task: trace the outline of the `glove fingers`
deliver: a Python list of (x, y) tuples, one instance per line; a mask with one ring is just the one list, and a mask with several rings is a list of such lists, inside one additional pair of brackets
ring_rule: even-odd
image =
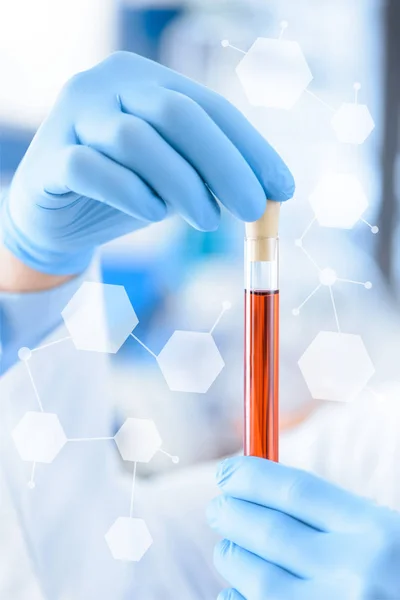
[(220, 593), (217, 599), (218, 600), (245, 600), (245, 598), (234, 589), (233, 588), (229, 589), (227, 588)]
[[(75, 127), (81, 142), (96, 149), (121, 165), (136, 173), (144, 181), (170, 206), (191, 225), (198, 229), (208, 231), (215, 230), (218, 226), (220, 218), (220, 209), (212, 195), (194, 168), (168, 143), (161, 136), (150, 124), (137, 117), (119, 112), (112, 118), (108, 115), (104, 117), (95, 113), (91, 119), (87, 114), (84, 121)], [(99, 122), (105, 124), (99, 128)]]
[(166, 86), (188, 96), (198, 103), (239, 151), (254, 173), (263, 188), (266, 197), (279, 201), (284, 201), (294, 196), (295, 186), (293, 176), (283, 160), (265, 138), (246, 118), (240, 111), (222, 96), (189, 79), (178, 76), (172, 83), (169, 76)]
[(208, 509), (208, 516), (211, 525), (220, 535), (252, 553), (301, 577), (310, 577), (315, 571), (318, 561), (325, 555), (324, 546), (327, 535), (309, 527), (303, 523), (281, 512), (230, 497), (220, 496), (213, 500)]
[[(219, 484), (222, 491), (227, 495), (256, 504), (284, 512), (301, 521), (323, 531), (357, 529), (361, 519), (365, 519), (367, 503), (364, 499), (356, 496), (310, 473), (293, 468), (287, 467), (255, 457), (239, 457), (224, 461), (221, 466), (221, 471), (219, 475)], [(340, 511), (336, 510), (340, 506)]]
[(190, 98), (182, 94), (162, 88), (155, 88), (142, 93), (136, 93), (134, 97), (121, 97), (124, 110), (141, 118), (151, 124), (166, 141), (190, 163), (217, 199), (234, 215), (242, 220), (251, 221), (260, 217), (265, 209), (265, 193), (252, 170), (238, 150), (202, 108)]
[[(176, 141), (185, 145), (193, 145), (193, 151), (215, 160), (215, 168), (221, 167), (222, 176), (231, 180), (227, 188), (232, 198), (238, 198), (244, 212), (248, 203), (249, 211), (258, 211), (258, 203), (252, 195), (257, 188), (248, 179), (247, 183), (252, 187), (246, 188), (245, 168), (241, 168), (236, 172), (237, 162), (231, 162), (229, 154), (225, 152), (228, 146), (220, 140), (227, 138), (254, 175), (263, 189), (263, 195), (282, 202), (293, 196), (295, 186), (293, 177), (282, 159), (248, 120), (226, 99), (202, 85), (147, 59), (127, 52), (113, 55), (96, 69), (106, 70), (108, 83), (114, 86), (128, 112), (140, 116), (155, 126), (163, 134), (153, 121), (146, 117), (151, 111), (156, 121), (164, 121), (170, 133), (174, 134), (174, 129), (178, 128)], [(206, 114), (217, 129), (223, 133), (222, 137), (209, 139), (203, 126), (207, 120), (197, 118), (201, 112)], [(147, 83), (140, 97), (136, 78), (141, 76)], [(195, 114), (188, 108), (190, 98), (194, 105), (203, 109)], [(177, 104), (172, 91), (181, 97), (181, 105)], [(156, 85), (163, 86), (167, 93), (162, 95)], [(223, 197), (210, 186), (217, 197), (224, 203)], [(188, 110), (192, 116), (188, 116)]]
[[(70, 146), (60, 153), (58, 166), (59, 172), (53, 174), (55, 180), (64, 181), (67, 188), (75, 194), (96, 200), (130, 216), (144, 221), (153, 222), (162, 220), (167, 215), (167, 208), (165, 204), (149, 187), (140, 177), (91, 148), (81, 145), (76, 146)], [(63, 203), (63, 196), (51, 195), (51, 182), (47, 189), (48, 197), (46, 208), (61, 208)]]
[(297, 597), (292, 591), (299, 592), (299, 586), (303, 586), (303, 581), (277, 566), (267, 562), (255, 555), (224, 539), (215, 549), (214, 562), (217, 569), (224, 578), (243, 596), (252, 600), (264, 600), (269, 597), (281, 600)]

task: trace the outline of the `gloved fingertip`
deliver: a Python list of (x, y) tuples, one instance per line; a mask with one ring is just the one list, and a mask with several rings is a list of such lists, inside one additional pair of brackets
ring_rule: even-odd
[(210, 501), (207, 507), (206, 511), (206, 515), (209, 526), (214, 529), (218, 529), (219, 517), (219, 512), (221, 508), (224, 501), (224, 496), (220, 495)]
[(162, 221), (166, 218), (168, 214), (168, 210), (166, 204), (161, 199), (157, 199), (157, 200), (153, 202), (151, 208), (145, 216), (150, 222), (158, 222)]
[(296, 187), (295, 181), (291, 173), (287, 167), (283, 169), (278, 171), (270, 185), (268, 191), (268, 198), (276, 201), (283, 202), (292, 198), (294, 195)]
[(189, 223), (192, 227), (198, 231), (203, 232), (209, 233), (210, 232), (214, 232), (218, 230), (220, 223), (220, 215), (219, 213), (208, 217), (208, 218), (197, 219), (196, 221), (189, 221)]
[(279, 202), (285, 202), (288, 200), (292, 199), (295, 193), (295, 186), (288, 188), (284, 191), (280, 191), (275, 193), (273, 200), (275, 200)]
[(222, 461), (219, 465), (216, 475), (217, 484), (222, 487), (225, 483), (235, 471), (240, 457), (235, 457), (231, 458), (228, 458)]
[(234, 543), (227, 539), (224, 539), (217, 543), (214, 549), (214, 564), (217, 568), (233, 553), (234, 553), (236, 548)]
[(264, 214), (266, 205), (266, 195), (264, 190), (256, 178), (251, 186), (249, 182), (246, 182), (246, 186), (242, 187), (236, 197), (235, 205), (230, 208), (233, 215), (240, 220), (246, 222), (253, 222), (259, 219)]

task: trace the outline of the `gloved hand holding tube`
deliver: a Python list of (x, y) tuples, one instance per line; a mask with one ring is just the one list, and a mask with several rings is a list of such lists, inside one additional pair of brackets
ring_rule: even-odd
[(213, 231), (219, 226), (220, 204), (242, 221), (254, 221), (264, 213), (266, 196), (284, 202), (294, 193), (293, 177), (280, 157), (240, 112), (221, 96), (194, 82), (156, 63), (127, 52), (118, 52), (87, 72), (80, 73), (67, 83), (51, 113), (40, 128), (19, 167), (1, 207), (0, 232), (4, 243), (11, 253), (31, 269), (53, 275), (69, 275), (79, 273), (87, 267), (96, 247), (117, 237), (163, 219), (171, 213), (177, 213), (198, 230)]
[(394, 511), (377, 505), (371, 501), (357, 496), (306, 472), (254, 457), (240, 457), (225, 460), (221, 465), (217, 477), (222, 494), (210, 504), (208, 514), (211, 525), (224, 539), (217, 547), (215, 553), (216, 567), (233, 588), (222, 591), (218, 600), (312, 600), (398, 600), (400, 587), (400, 515)]

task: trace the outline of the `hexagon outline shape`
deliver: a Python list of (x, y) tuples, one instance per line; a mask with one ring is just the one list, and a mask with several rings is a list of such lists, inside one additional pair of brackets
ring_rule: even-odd
[(175, 330), (157, 357), (157, 361), (168, 386), (171, 391), (195, 393), (206, 393), (224, 368), (225, 364), (213, 337), (211, 333)]
[[(153, 541), (152, 537), (144, 520), (142, 519), (127, 517), (118, 517), (105, 535), (106, 542), (114, 559), (127, 562), (137, 562), (141, 560), (144, 555), (152, 545)], [(140, 547), (137, 542), (139, 538), (141, 542)]]
[(154, 421), (146, 419), (129, 418), (127, 418), (114, 437), (114, 439), (122, 458), (124, 461), (148, 463), (160, 448), (162, 444), (162, 440)]
[(236, 67), (236, 72), (250, 104), (254, 106), (261, 106), (269, 108), (292, 109), (313, 78), (312, 74), (299, 44), (295, 41), (281, 40), (259, 37), (254, 43)]
[(351, 229), (361, 218), (368, 206), (368, 201), (363, 189), (359, 181), (355, 176), (345, 173), (326, 173), (319, 181), (316, 187), (309, 197), (309, 201), (314, 213), (315, 217), (319, 224), (324, 227), (344, 229)]
[(327, 331), (320, 331), (297, 362), (313, 399), (342, 402), (348, 402), (356, 398), (368, 382), (374, 373), (375, 369), (360, 335)]
[(20, 456), (23, 461), (51, 464), (67, 442), (67, 438), (57, 415), (53, 413), (28, 411), (21, 419), (12, 432), (12, 437), (17, 450)]
[(107, 284), (96, 282), (84, 282), (72, 297), (62, 312), (63, 319), (77, 349), (96, 352), (113, 353), (117, 352), (138, 323), (138, 319), (124, 287), (120, 285)]
[(331, 124), (337, 138), (340, 142), (349, 144), (358, 145), (363, 144), (375, 128), (375, 124), (371, 114), (368, 108), (365, 104), (343, 103), (332, 117)]

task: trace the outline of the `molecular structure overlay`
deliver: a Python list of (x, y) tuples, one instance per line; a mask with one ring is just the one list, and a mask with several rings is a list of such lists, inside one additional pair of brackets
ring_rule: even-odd
[[(82, 438), (68, 439), (56, 414), (46, 412), (37, 389), (30, 364), (31, 354), (70, 339), (78, 350), (116, 354), (130, 335), (156, 360), (170, 391), (205, 394), (224, 368), (224, 361), (214, 341), (213, 333), (224, 313), (232, 307), (229, 301), (223, 302), (221, 312), (209, 332), (175, 331), (157, 356), (134, 333), (138, 319), (123, 286), (84, 281), (62, 312), (62, 317), (70, 336), (32, 349), (24, 347), (19, 350), (19, 357), (25, 366), (37, 401), (38, 409), (27, 412), (13, 430), (12, 437), (21, 459), (32, 464), (28, 488), (35, 489), (35, 468), (38, 463), (52, 463), (67, 443), (114, 442), (123, 460), (133, 464), (129, 517), (120, 516), (104, 536), (114, 559), (130, 562), (138, 562), (154, 542), (144, 520), (133, 517), (137, 463), (148, 463), (158, 453), (162, 453), (178, 464), (179, 459), (162, 448), (162, 440), (153, 420), (127, 418), (114, 437)], [(342, 332), (337, 312), (333, 287), (339, 281), (372, 289), (372, 283), (342, 279), (329, 267), (321, 268), (303, 245), (306, 236), (315, 223), (322, 227), (350, 229), (360, 220), (375, 234), (379, 231), (362, 217), (369, 204), (361, 184), (354, 175), (333, 172), (322, 177), (309, 199), (315, 216), (295, 244), (315, 268), (318, 283), (301, 305), (292, 310), (296, 318), (308, 301), (323, 287), (328, 288), (338, 331), (320, 331), (297, 363), (313, 398), (321, 400), (346, 402), (353, 399), (366, 387), (374, 372), (374, 367), (360, 336)], [(368, 107), (359, 103), (360, 83), (354, 84), (354, 100), (335, 109), (307, 88), (314, 78), (299, 44), (284, 37), (289, 23), (282, 21), (278, 38), (274, 39), (259, 37), (247, 52), (232, 46), (228, 40), (222, 40), (221, 46), (232, 48), (243, 55), (235, 70), (249, 102), (252, 106), (290, 110), (305, 92), (332, 113), (331, 124), (339, 143), (360, 145), (369, 137), (375, 126)]]
[(62, 318), (70, 335), (32, 349), (25, 347), (19, 349), (18, 356), (25, 366), (36, 398), (38, 410), (26, 412), (12, 432), (13, 441), (22, 460), (32, 464), (31, 475), (28, 486), (32, 491), (35, 487), (35, 470), (38, 463), (51, 464), (67, 443), (114, 442), (123, 460), (133, 464), (132, 482), (129, 517), (119, 517), (106, 533), (105, 538), (114, 559), (129, 562), (138, 562), (154, 542), (143, 519), (133, 518), (134, 500), (137, 467), (137, 463), (147, 463), (158, 453), (164, 454), (177, 464), (180, 460), (162, 448), (162, 440), (155, 424), (152, 420), (133, 418), (127, 418), (115, 435), (111, 437), (67, 438), (57, 415), (45, 411), (32, 372), (30, 361), (33, 354), (70, 339), (78, 350), (115, 354), (130, 335), (156, 360), (169, 388), (179, 392), (206, 393), (225, 365), (213, 337), (213, 333), (225, 312), (231, 308), (231, 302), (224, 301), (219, 315), (209, 332), (181, 331), (176, 329), (158, 355), (151, 351), (133, 332), (139, 321), (123, 286), (85, 281), (78, 289), (62, 312)]
[[(346, 173), (326, 173), (317, 184), (309, 199), (314, 217), (301, 236), (294, 243), (304, 254), (316, 270), (318, 281), (316, 286), (299, 306), (292, 310), (293, 316), (298, 317), (304, 306), (323, 286), (328, 289), (338, 331), (321, 331), (310, 344), (298, 362), (301, 371), (312, 397), (319, 400), (347, 402), (354, 399), (367, 385), (375, 370), (361, 337), (357, 335), (343, 333), (340, 326), (333, 289), (336, 282), (363, 286), (367, 290), (372, 289), (372, 283), (341, 278), (330, 266), (321, 268), (303, 244), (306, 236), (315, 223), (322, 227), (350, 230), (360, 221), (369, 227), (373, 235), (380, 230), (362, 217), (368, 207), (368, 200), (360, 182), (354, 175)], [(279, 36), (275, 39), (258, 37), (247, 52), (235, 47), (226, 39), (221, 41), (222, 48), (231, 48), (243, 55), (236, 68), (236, 73), (251, 106), (289, 110), (293, 108), (304, 93), (323, 105), (331, 114), (331, 125), (339, 143), (358, 146), (364, 143), (373, 131), (375, 124), (367, 105), (359, 103), (361, 84), (356, 82), (354, 86), (354, 102), (345, 102), (337, 109), (331, 106), (308, 88), (314, 78), (299, 43), (284, 38), (289, 25), (287, 21), (281, 21)], [(380, 398), (379, 394), (368, 388), (372, 394)]]

